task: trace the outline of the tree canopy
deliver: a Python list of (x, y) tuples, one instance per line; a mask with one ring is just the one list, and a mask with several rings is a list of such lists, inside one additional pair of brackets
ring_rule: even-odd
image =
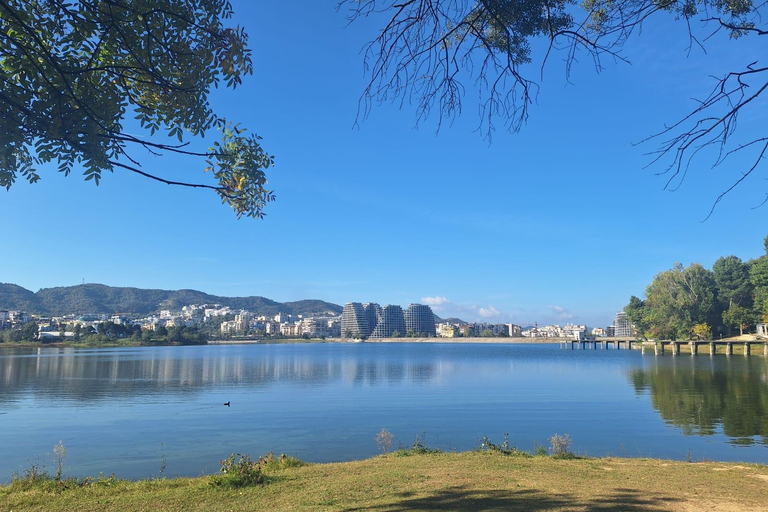
[(764, 256), (745, 262), (735, 256), (721, 257), (714, 263), (712, 272), (697, 262), (686, 267), (677, 262), (672, 269), (657, 274), (647, 288), (645, 301), (632, 296), (625, 310), (638, 335), (666, 339), (688, 339), (692, 337), (705, 338), (715, 333), (724, 334), (732, 333), (736, 328), (741, 335), (746, 330), (752, 330), (756, 323), (768, 320), (768, 244)]
[[(273, 158), (262, 148), (259, 137), (215, 114), (208, 100), (212, 86), (236, 87), (253, 69), (245, 30), (224, 25), (234, 12), (227, 0), (0, 0), (0, 185), (8, 189), (20, 178), (33, 183), (40, 179), (39, 168), (53, 162), (64, 175), (82, 167), (85, 179), (98, 183), (106, 171), (125, 170), (168, 184), (213, 189), (239, 216), (262, 217), (265, 204), (275, 198), (267, 188), (265, 169), (273, 165)], [(137, 152), (153, 154), (173, 153), (194, 156), (205, 162), (204, 170), (212, 174), (214, 183), (172, 181), (142, 164)], [(206, 151), (194, 151), (188, 146), (190, 138), (203, 137), (208, 130), (220, 130), (222, 138)], [(141, 136), (125, 130), (125, 122), (133, 116), (145, 131)], [(153, 137), (157, 132), (175, 138), (175, 142), (166, 143), (167, 137)]]
[[(413, 102), (417, 105), (417, 123), (435, 112), (440, 121), (453, 118), (461, 113), (466, 88), (474, 88), (479, 95), (480, 130), (489, 137), (494, 131), (496, 122), (500, 121), (510, 130), (519, 130), (527, 119), (538, 89), (530, 64), (538, 64), (541, 70), (553, 54), (558, 52), (566, 58), (566, 77), (579, 56), (588, 55), (600, 71), (604, 60), (627, 60), (623, 50), (632, 35), (650, 18), (665, 14), (675, 16), (693, 45), (703, 47), (715, 33), (724, 31), (730, 38), (766, 36), (766, 2), (756, 4), (751, 0), (585, 0), (579, 4), (576, 0), (344, 0), (352, 20), (373, 16), (383, 18), (381, 32), (368, 45), (364, 54), (370, 80), (361, 97), (360, 117), (365, 117), (375, 103), (387, 101), (403, 104)], [(759, 66), (758, 56), (744, 69), (736, 69), (715, 79), (710, 93), (697, 102), (690, 113), (662, 130), (648, 138), (659, 144), (653, 160), (667, 176), (666, 187), (678, 187), (688, 173), (691, 159), (707, 147), (716, 149), (712, 165), (717, 166), (734, 153), (751, 153), (748, 165), (730, 187), (713, 202), (712, 210), (722, 198), (755, 170), (768, 150), (768, 134), (747, 133), (736, 138), (737, 118), (747, 108), (759, 109), (756, 99), (768, 89), (768, 67)], [(540, 55), (533, 51), (537, 40), (546, 43)]]

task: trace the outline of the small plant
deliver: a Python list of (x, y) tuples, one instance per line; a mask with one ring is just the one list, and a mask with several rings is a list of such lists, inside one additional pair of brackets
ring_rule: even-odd
[(499, 453), (504, 455), (530, 457), (530, 454), (514, 446), (510, 446), (508, 433), (504, 433), (504, 438), (502, 444), (498, 445), (492, 442), (486, 435), (481, 438), (479, 449), (481, 451), (485, 451)]
[(42, 483), (46, 483), (51, 480), (50, 476), (45, 470), (44, 466), (40, 461), (38, 456), (33, 459), (29, 460), (29, 466), (20, 476), (17, 472), (13, 472), (11, 488), (14, 490), (26, 490), (38, 486)]
[(534, 441), (534, 456), (544, 456), (548, 455), (548, 451), (546, 447), (545, 446), (538, 443), (538, 442)]
[(570, 449), (572, 442), (570, 435), (566, 434), (562, 436), (556, 433), (549, 439), (550, 447), (549, 451), (552, 456), (560, 458), (574, 458), (574, 455)]
[(377, 444), (379, 448), (383, 454), (387, 454), (391, 449), (394, 439), (394, 435), (385, 428), (381, 428), (383, 429), (376, 435), (375, 439)]
[(158, 478), (162, 478), (162, 477), (164, 473), (167, 468), (167, 460), (165, 456), (164, 449), (164, 445), (165, 444), (161, 443), (160, 460), (160, 464), (158, 474)]
[(420, 454), (426, 454), (441, 453), (442, 450), (435, 448), (431, 448), (426, 445), (426, 432), (422, 432), (421, 436), (417, 434), (413, 444), (410, 448), (400, 449), (397, 454), (401, 456), (406, 456)]
[(53, 455), (49, 454), (49, 456), (56, 465), (56, 473), (54, 478), (57, 483), (62, 481), (63, 468), (66, 457), (66, 448), (61, 440), (60, 440), (58, 444), (54, 446), (53, 451)]
[(225, 459), (220, 461), (220, 475), (214, 475), (211, 479), (211, 485), (219, 487), (225, 487), (236, 488), (262, 484), (264, 480), (262, 465), (267, 463), (266, 458), (260, 458), (255, 462), (247, 455), (236, 454), (234, 453)]

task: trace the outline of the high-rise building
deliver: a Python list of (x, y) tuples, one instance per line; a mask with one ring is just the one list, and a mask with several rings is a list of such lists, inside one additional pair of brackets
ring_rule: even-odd
[(365, 311), (369, 332), (373, 332), (379, 322), (381, 315), (382, 309), (379, 304), (375, 303), (365, 303), (363, 307)]
[(387, 305), (382, 309), (380, 319), (376, 327), (369, 336), (372, 338), (385, 338), (405, 336), (406, 330), (404, 315), (402, 308), (396, 305)]
[(430, 307), (426, 305), (416, 304), (409, 304), (408, 309), (405, 311), (404, 316), (407, 334), (415, 336), (436, 336), (436, 331), (435, 326), (434, 315)]
[(614, 336), (619, 337), (628, 337), (632, 336), (632, 325), (625, 312), (620, 312), (616, 313), (614, 320)]
[(353, 302), (344, 304), (342, 313), (341, 326), (341, 338), (353, 338), (358, 336), (367, 337), (371, 332), (368, 324), (366, 311), (361, 303)]

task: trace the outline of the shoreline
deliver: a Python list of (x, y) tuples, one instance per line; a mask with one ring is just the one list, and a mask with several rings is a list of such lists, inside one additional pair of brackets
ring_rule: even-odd
[(148, 511), (217, 510), (239, 511), (262, 510), (288, 511), (367, 510), (433, 511), (438, 510), (526, 510), (545, 512), (616, 510), (682, 512), (709, 510), (720, 512), (768, 512), (768, 466), (756, 464), (711, 462), (687, 462), (658, 459), (604, 458), (564, 458), (474, 451), (458, 453), (392, 453), (358, 461), (321, 464), (288, 464), (265, 467), (265, 483), (230, 487), (214, 485), (214, 476), (168, 479), (161, 477), (132, 481), (103, 477), (88, 484), (44, 482), (24, 487), (0, 486), (0, 507), (4, 510), (37, 510), (49, 512), (85, 510), (135, 510)]

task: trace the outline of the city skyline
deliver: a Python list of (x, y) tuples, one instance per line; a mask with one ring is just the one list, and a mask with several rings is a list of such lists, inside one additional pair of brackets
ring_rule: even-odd
[[(671, 19), (646, 28), (630, 40), (625, 55), (633, 63), (607, 63), (599, 76), (587, 61), (575, 66), (568, 84), (557, 58), (549, 63), (529, 120), (518, 135), (498, 129), (490, 143), (475, 131), (478, 121), (469, 89), (463, 115), (438, 129), (434, 117), (415, 128), (414, 107), (384, 104), (355, 125), (359, 96), (366, 82), (359, 50), (376, 35), (374, 25), (363, 23), (348, 24), (343, 14), (322, 3), (257, 5), (235, 1), (236, 20), (249, 32), (256, 73), (235, 90), (215, 90), (211, 99), (220, 113), (262, 136), (265, 149), (276, 157), (276, 166), (267, 172), (278, 201), (268, 204), (265, 220), (239, 220), (209, 191), (174, 188), (121, 172), (105, 176), (97, 188), (76, 171), (66, 178), (53, 167), (43, 168), (39, 184), (17, 183), (1, 197), (0, 212), (6, 249), (0, 253), (0, 280), (32, 289), (90, 283), (172, 290), (191, 289), (228, 296), (258, 295), (282, 302), (314, 298), (338, 304), (375, 297), (383, 304), (429, 304), (437, 316), (523, 325), (571, 322), (605, 326), (633, 295), (640, 296), (656, 274), (680, 263), (700, 262), (708, 269), (719, 256), (734, 254), (745, 260), (762, 256), (768, 207), (753, 209), (766, 197), (764, 174), (756, 174), (721, 201), (711, 218), (702, 222), (716, 198), (744, 170), (733, 157), (712, 172), (706, 160), (698, 161), (678, 191), (665, 191), (660, 168), (646, 169), (654, 143), (634, 145), (683, 115), (711, 89), (710, 73), (718, 76), (743, 63), (757, 43), (751, 37), (720, 44), (718, 34), (704, 53), (694, 47), (686, 58), (687, 36)], [(183, 181), (204, 178), (200, 163), (179, 158), (150, 156), (146, 162)], [(763, 119), (755, 115), (739, 118), (739, 130), (760, 133)], [(295, 31), (266, 21), (291, 18)], [(533, 78), (540, 70), (525, 69)]]

